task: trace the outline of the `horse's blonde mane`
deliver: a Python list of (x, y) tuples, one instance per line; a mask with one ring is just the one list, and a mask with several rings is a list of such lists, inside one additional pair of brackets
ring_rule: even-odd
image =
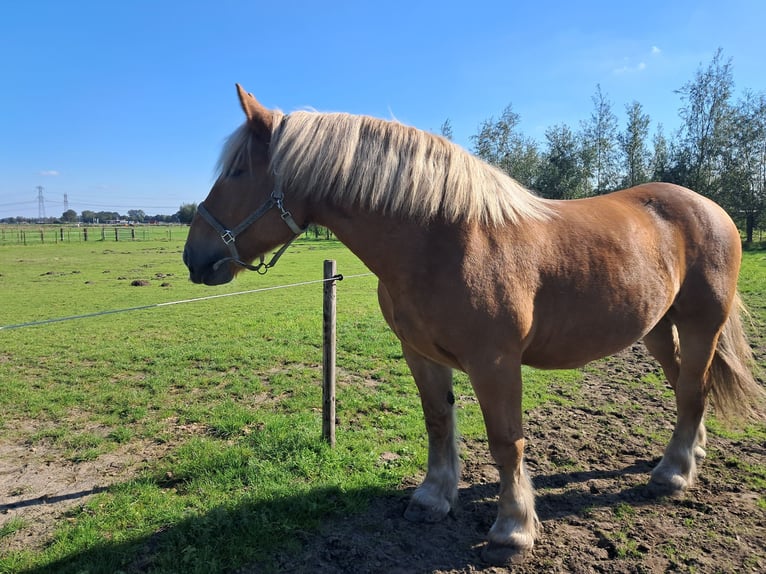
[[(298, 111), (285, 116), (276, 111), (270, 150), (272, 167), (277, 183), (287, 196), (310, 197), (315, 200), (327, 200), (425, 221), (438, 217), (451, 221), (475, 221), (487, 224), (497, 224), (525, 219), (546, 219), (551, 212), (545, 202), (500, 170), (485, 163), (444, 138), (400, 124), (370, 117), (345, 114)], [(247, 130), (244, 126), (232, 134), (224, 149), (218, 168), (224, 173), (249, 150)]]

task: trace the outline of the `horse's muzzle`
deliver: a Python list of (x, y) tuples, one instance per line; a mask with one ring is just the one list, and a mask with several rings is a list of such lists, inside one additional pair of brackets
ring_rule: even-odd
[(234, 274), (232, 270), (232, 266), (228, 264), (222, 265), (216, 267), (215, 262), (219, 261), (222, 257), (214, 255), (210, 257), (203, 257), (201, 253), (196, 253), (186, 245), (183, 254), (183, 261), (189, 271), (189, 278), (193, 283), (211, 286), (224, 284), (230, 282), (233, 278)]

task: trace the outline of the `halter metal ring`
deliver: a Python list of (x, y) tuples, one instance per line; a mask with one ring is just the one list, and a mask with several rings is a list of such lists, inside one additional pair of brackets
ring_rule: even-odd
[(233, 243), (236, 239), (235, 235), (229, 230), (227, 229), (221, 234), (221, 238), (226, 245)]

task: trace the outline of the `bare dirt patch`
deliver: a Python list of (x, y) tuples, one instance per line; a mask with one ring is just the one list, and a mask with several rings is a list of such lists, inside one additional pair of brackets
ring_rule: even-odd
[[(637, 384), (641, 377), (658, 369), (640, 344), (587, 372), (574, 407), (546, 406), (527, 413), (528, 451), (526, 461), (537, 491), (537, 510), (542, 524), (537, 546), (511, 571), (521, 573), (554, 572), (766, 572), (766, 511), (762, 489), (766, 445), (753, 441), (738, 441), (712, 436), (696, 485), (680, 497), (662, 497), (647, 486), (650, 471), (658, 461), (673, 429), (675, 406), (656, 386)], [(305, 536), (300, 554), (278, 556), (279, 571), (338, 573), (498, 573), (512, 570), (481, 563), (480, 551), (496, 513), (497, 475), (485, 441), (464, 444), (460, 510), (440, 524), (410, 524), (402, 517), (410, 493), (418, 483), (415, 479), (398, 494), (375, 500), (364, 514), (328, 522), (319, 534)], [(260, 572), (260, 565), (254, 564), (240, 572)], [(558, 388), (561, 395), (572, 395), (571, 388)], [(761, 472), (760, 481), (753, 479), (752, 472)]]
[[(2, 538), (3, 548), (9, 550), (34, 550), (48, 543), (58, 522), (67, 519), (69, 510), (85, 505), (90, 498), (114, 485), (133, 479), (160, 459), (186, 437), (206, 433), (206, 426), (195, 424), (180, 424), (174, 417), (165, 421), (172, 437), (167, 441), (134, 440), (92, 460), (72, 461), (59, 446), (42, 441), (31, 444), (27, 440), (10, 437), (0, 440), (0, 528), (16, 520), (22, 521), (23, 527), (18, 532)], [(36, 425), (29, 422), (23, 433), (26, 437), (34, 433)]]
[(103, 491), (111, 485), (133, 477), (157, 454), (158, 445), (134, 442), (109, 453), (103, 454), (93, 461), (74, 462), (66, 460), (58, 450), (41, 445), (32, 446), (28, 444), (5, 441), (0, 443), (0, 527), (15, 519), (23, 521), (25, 527), (15, 534), (3, 538), (3, 545), (10, 549), (33, 549), (47, 542), (57, 522), (63, 518), (69, 509), (83, 504), (93, 495)]

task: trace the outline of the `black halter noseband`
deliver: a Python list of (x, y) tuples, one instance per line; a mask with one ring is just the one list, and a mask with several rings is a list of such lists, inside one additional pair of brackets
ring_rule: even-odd
[[(284, 196), (282, 192), (275, 189), (265, 203), (232, 230), (225, 228), (208, 210), (202, 202), (197, 206), (197, 210), (204, 220), (218, 232), (221, 239), (229, 249), (231, 256), (223, 258), (213, 264), (213, 269), (217, 270), (221, 265), (227, 262), (232, 262), (249, 270), (264, 274), (275, 265), (280, 257), (297, 237), (304, 232), (306, 228), (301, 228), (296, 222), (289, 211), (284, 208), (283, 203)], [(255, 266), (246, 263), (240, 258), (236, 245), (236, 237), (274, 207), (278, 209), (282, 219), (295, 235), (279, 249), (268, 263), (263, 262), (265, 257), (261, 254), (259, 264)]]

